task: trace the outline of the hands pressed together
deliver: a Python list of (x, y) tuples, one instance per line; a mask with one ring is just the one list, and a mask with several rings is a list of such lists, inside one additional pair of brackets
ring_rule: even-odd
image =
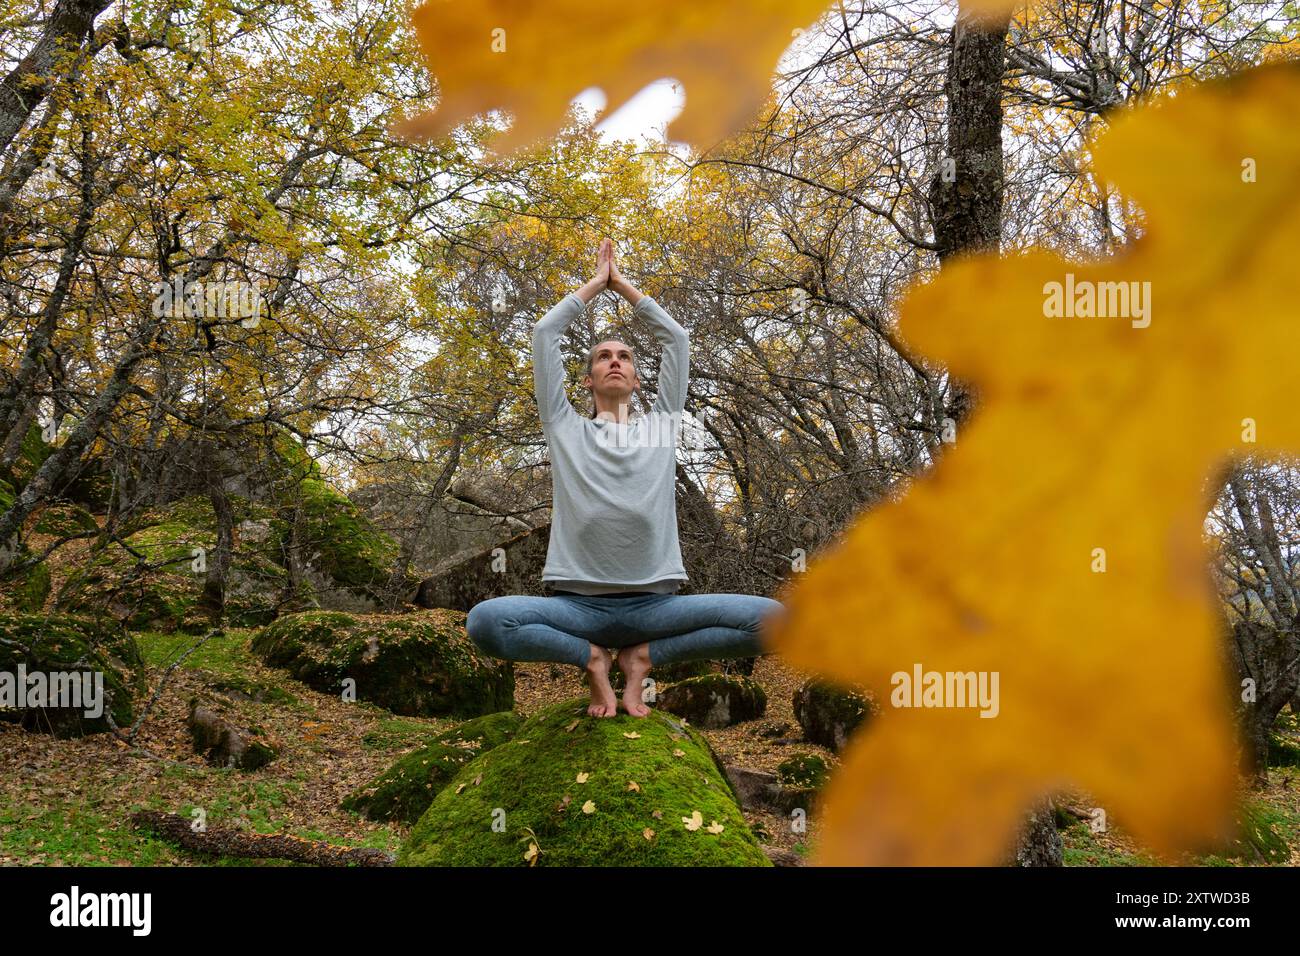
[(644, 295), (622, 276), (616, 262), (613, 243), (609, 238), (603, 238), (598, 249), (598, 265), (594, 277), (576, 292), (587, 303), (598, 294), (608, 288), (618, 293), (634, 306)]

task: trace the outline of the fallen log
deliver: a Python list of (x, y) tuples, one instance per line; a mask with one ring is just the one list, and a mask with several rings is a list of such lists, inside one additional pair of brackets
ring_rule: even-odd
[(206, 854), (254, 859), (280, 859), (312, 865), (332, 867), (351, 866), (392, 866), (394, 861), (393, 854), (373, 848), (348, 848), (288, 835), (271, 835), (250, 833), (227, 827), (207, 827), (201, 831), (192, 830), (189, 818), (157, 811), (141, 810), (132, 814), (131, 821), (136, 828), (146, 830), (189, 851)]

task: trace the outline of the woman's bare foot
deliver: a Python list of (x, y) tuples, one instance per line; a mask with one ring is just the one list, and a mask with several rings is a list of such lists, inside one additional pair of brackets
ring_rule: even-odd
[(646, 717), (650, 711), (643, 701), (643, 680), (651, 671), (651, 662), (647, 642), (620, 649), (617, 658), (619, 666), (626, 678), (622, 700), (625, 708), (630, 715), (637, 717)]
[(617, 697), (609, 680), (609, 674), (615, 657), (606, 649), (593, 644), (591, 657), (586, 668), (587, 681), (591, 689), (591, 703), (588, 709), (588, 714), (595, 717), (612, 717), (617, 715)]

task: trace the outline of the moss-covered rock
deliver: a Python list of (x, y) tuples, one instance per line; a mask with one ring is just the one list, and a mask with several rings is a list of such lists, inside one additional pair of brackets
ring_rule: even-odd
[[(27, 674), (49, 673), (102, 674), (103, 712), (110, 713), (119, 727), (129, 727), (133, 719), (133, 698), (144, 692), (144, 663), (134, 639), (107, 622), (72, 615), (0, 614), (0, 672), (9, 678), (0, 677), (0, 685), (14, 693), (20, 663)], [(72, 737), (110, 730), (106, 716), (84, 716), (89, 706), (0, 708), (0, 718), (18, 721), (23, 727), (61, 737)], [(0, 707), (12, 703), (0, 693)], [(28, 703), (26, 695), (20, 701), (15, 695), (12, 704)]]
[(341, 807), (376, 821), (400, 821), (407, 824), (414, 824), (449, 780), (468, 762), (509, 740), (524, 721), (515, 711), (502, 711), (465, 722), (442, 734), (402, 758), (376, 778), (344, 799)]
[(590, 700), (577, 697), (545, 708), (522, 725), (512, 739), (466, 764), (438, 795), (411, 832), (398, 855), (399, 866), (771, 866), (744, 818), (732, 789), (701, 733), (654, 709), (647, 717), (592, 718), (585, 713)]
[(838, 686), (818, 679), (809, 679), (797, 690), (793, 699), (793, 711), (808, 740), (838, 753), (858, 727), (871, 717), (874, 707), (869, 694)]
[(475, 717), (513, 708), (514, 677), (512, 664), (485, 655), (464, 633), (465, 613), (441, 608), (402, 615), (353, 615), (341, 612), (315, 611), (284, 616), (256, 634), (251, 649), (270, 666), (286, 668), (295, 678), (325, 693), (342, 694), (347, 678), (354, 680), (356, 696), (403, 715)]
[(3, 476), (16, 491), (22, 489), (54, 450), (54, 446), (43, 439), (42, 426), (36, 422), (29, 424), (28, 430), (20, 446), (19, 454), (10, 473)]
[(99, 530), (97, 521), (86, 509), (74, 503), (66, 501), (55, 501), (41, 510), (33, 529), (36, 533), (60, 537), (71, 537), (90, 532), (95, 533)]
[(829, 778), (829, 768), (825, 759), (818, 754), (797, 754), (779, 763), (777, 770), (777, 777), (782, 786), (812, 789), (820, 789)]
[(1249, 864), (1286, 863), (1290, 858), (1290, 850), (1285, 838), (1277, 827), (1287, 825), (1287, 818), (1273, 808), (1248, 800), (1237, 812), (1237, 835), (1227, 851), (1228, 855), (1237, 857)]
[(708, 674), (674, 683), (658, 694), (657, 707), (684, 718), (697, 727), (708, 729), (718, 729), (761, 717), (766, 711), (766, 694), (758, 683), (747, 677)]
[[(191, 496), (150, 512), (133, 522), (124, 540), (129, 549), (114, 541), (68, 578), (56, 599), (59, 610), (111, 615), (134, 629), (199, 632), (211, 625), (201, 606), (205, 572), (195, 570), (195, 549), (203, 549), (209, 559), (216, 543), (216, 523), (210, 500), (204, 496)], [(273, 620), (287, 579), (285, 569), (276, 562), (277, 545), (248, 541), (237, 536), (228, 575), (225, 599), (228, 625), (239, 627), (259, 626)], [(241, 498), (231, 498), (237, 524), (258, 517), (269, 519), (270, 510)], [(132, 551), (144, 555), (144, 568)]]
[(15, 613), (38, 613), (43, 609), (52, 586), (49, 569), (45, 562), (26, 563), (34, 556), (25, 545), (20, 548), (13, 564), (0, 577), (0, 608)]
[(339, 585), (376, 599), (381, 599), (399, 549), (392, 537), (376, 529), (355, 503), (318, 478), (304, 478), (292, 495), (292, 501), (279, 509), (271, 527), (278, 547), (287, 547), (294, 518), (298, 520), (298, 541), (312, 567)]

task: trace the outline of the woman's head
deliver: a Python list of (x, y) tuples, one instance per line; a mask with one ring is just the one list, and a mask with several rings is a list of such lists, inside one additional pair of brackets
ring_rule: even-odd
[(587, 370), (582, 385), (591, 392), (593, 399), (593, 418), (598, 407), (616, 408), (621, 405), (630, 405), (630, 396), (640, 388), (631, 347), (619, 339), (612, 338), (599, 341), (589, 352)]

